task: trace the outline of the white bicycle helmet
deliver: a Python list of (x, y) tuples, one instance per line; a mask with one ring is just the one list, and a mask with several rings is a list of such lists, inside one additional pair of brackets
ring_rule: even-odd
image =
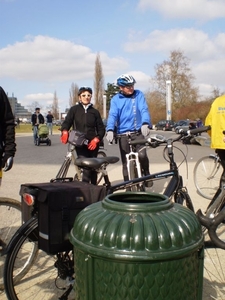
[(132, 78), (134, 77), (128, 74), (123, 74), (117, 78), (117, 85), (120, 86), (130, 86), (135, 84), (136, 82), (134, 78)]

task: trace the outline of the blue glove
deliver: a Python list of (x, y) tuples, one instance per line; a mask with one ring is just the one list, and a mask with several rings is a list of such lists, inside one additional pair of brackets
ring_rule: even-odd
[(113, 139), (114, 139), (114, 135), (113, 131), (108, 131), (106, 137), (107, 141), (110, 143), (112, 143)]
[(148, 124), (144, 124), (146, 125), (142, 125), (141, 128), (141, 132), (144, 137), (148, 136), (150, 133), (150, 129)]

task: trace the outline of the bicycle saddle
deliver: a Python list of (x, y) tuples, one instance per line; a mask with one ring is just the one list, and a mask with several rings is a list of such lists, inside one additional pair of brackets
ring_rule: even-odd
[(105, 156), (107, 157), (91, 158), (77, 158), (75, 161), (75, 165), (82, 168), (91, 168), (96, 169), (100, 168), (103, 164), (113, 164), (119, 161), (119, 158), (115, 156)]

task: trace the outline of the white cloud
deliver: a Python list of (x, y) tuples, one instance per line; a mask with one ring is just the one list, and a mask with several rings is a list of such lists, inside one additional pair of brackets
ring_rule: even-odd
[[(224, 57), (225, 49), (225, 33), (221, 33), (215, 36), (211, 37), (205, 32), (191, 28), (192, 29), (173, 29), (165, 31), (156, 30), (152, 32), (145, 38), (141, 37), (141, 33), (133, 34), (130, 37), (130, 39), (124, 46), (125, 51), (134, 53), (137, 52), (140, 56), (140, 52), (151, 55), (161, 54), (164, 58), (158, 63), (162, 63), (164, 59), (169, 59), (170, 51), (177, 50), (183, 51), (184, 55), (189, 58), (193, 73), (195, 75), (197, 84), (200, 86), (200, 91), (204, 93), (203, 89), (206, 87), (205, 82), (208, 82), (207, 90), (212, 90), (212, 86), (224, 87), (224, 67), (225, 61)], [(133, 35), (136, 37), (133, 39)]]
[(154, 10), (160, 13), (166, 17), (172, 18), (183, 19), (192, 19), (205, 20), (203, 21), (219, 18), (225, 17), (225, 9), (224, 0), (172, 0), (174, 1), (168, 0), (162, 0), (158, 1), (152, 0), (140, 0), (138, 4), (139, 9), (145, 11), (148, 9)]
[[(75, 44), (69, 41), (68, 41), (40, 35), (35, 37), (26, 37), (25, 41), (16, 43), (0, 49), (0, 62), (1, 66), (0, 71), (0, 77), (9, 77), (21, 80), (54, 82), (55, 81), (68, 81), (73, 82), (77, 80), (88, 79), (93, 78), (96, 58), (96, 53), (92, 52), (89, 48), (84, 46)], [(100, 57), (105, 76), (106, 75), (116, 74), (117, 70), (127, 68), (128, 64), (125, 59), (117, 57), (111, 58), (104, 52), (100, 52)]]
[[(210, 38), (207, 33), (202, 31), (191, 28), (183, 29), (173, 29), (165, 31), (157, 30), (152, 31), (146, 38), (142, 38), (141, 35), (135, 34), (135, 38), (130, 38), (130, 41), (124, 44), (124, 50), (128, 52), (142, 52), (157, 53), (155, 52), (167, 53), (173, 50), (179, 49), (185, 52), (186, 56), (190, 55), (196, 60), (201, 60), (206, 59), (213, 56), (219, 52), (224, 53), (225, 47), (225, 34), (219, 34), (221, 35), (214, 38)], [(219, 45), (220, 49), (217, 49)]]

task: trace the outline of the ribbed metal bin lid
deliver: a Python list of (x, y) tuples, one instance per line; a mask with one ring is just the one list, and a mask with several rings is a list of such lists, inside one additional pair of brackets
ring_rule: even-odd
[(82, 251), (90, 254), (107, 258), (113, 258), (129, 260), (166, 260), (185, 256), (199, 249), (203, 244), (203, 236), (200, 223), (194, 213), (185, 207), (173, 203), (165, 196), (154, 193), (136, 192), (138, 193), (128, 192), (124, 193), (117, 193), (107, 196), (103, 201), (91, 205), (86, 208), (77, 216), (71, 233), (70, 240), (73, 245)]

